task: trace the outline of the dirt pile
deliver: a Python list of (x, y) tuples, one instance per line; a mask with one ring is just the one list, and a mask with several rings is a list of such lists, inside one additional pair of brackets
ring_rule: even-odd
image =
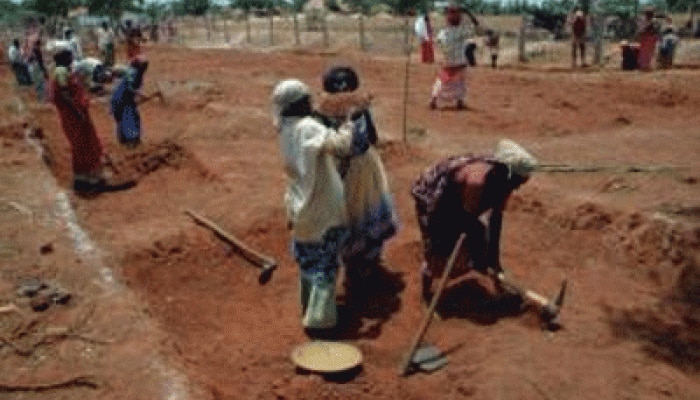
[(134, 150), (116, 149), (110, 152), (106, 165), (113, 173), (115, 177), (128, 177), (137, 181), (150, 174), (164, 168), (168, 168), (179, 169), (188, 166), (199, 170), (202, 174), (206, 175), (206, 170), (193, 155), (193, 154), (177, 143), (171, 140), (166, 140), (158, 143), (147, 143)]
[(3, 121), (0, 125), (0, 138), (5, 139), (13, 139), (18, 140), (24, 138), (24, 133), (28, 125), (25, 121), (17, 120), (12, 120), (8, 121)]

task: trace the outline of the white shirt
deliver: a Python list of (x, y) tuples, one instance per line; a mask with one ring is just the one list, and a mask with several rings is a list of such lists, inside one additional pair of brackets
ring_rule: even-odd
[(287, 175), (289, 179), (285, 197), (285, 202), (288, 220), (292, 223), (295, 239), (301, 241), (320, 242), (329, 228), (347, 225), (347, 214), (345, 204), (344, 184), (337, 168), (337, 156), (349, 155), (352, 149), (352, 124), (345, 124), (337, 130), (326, 127), (311, 117), (281, 117), (279, 121), (280, 134), (279, 139)]
[(459, 26), (449, 26), (442, 29), (439, 33), (436, 39), (441, 48), (444, 55), (446, 66), (462, 66), (468, 64), (464, 53), (467, 38), (470, 36), (469, 32), (465, 26), (461, 25)]
[(110, 44), (114, 42), (114, 35), (113, 31), (109, 28), (107, 29), (101, 28), (97, 30), (98, 42), (98, 46), (100, 49), (104, 49), (107, 44)]
[(73, 54), (73, 56), (74, 60), (81, 60), (83, 55), (81, 46), (78, 38), (74, 36), (69, 40), (69, 45), (70, 49)]
[(16, 63), (21, 61), (20, 58), (20, 51), (16, 46), (12, 45), (9, 47), (8, 54), (8, 58), (11, 63)]
[(416, 20), (414, 26), (414, 31), (419, 40), (424, 41), (425, 41), (429, 40), (428, 29), (427, 31), (427, 26), (424, 15), (420, 15)]

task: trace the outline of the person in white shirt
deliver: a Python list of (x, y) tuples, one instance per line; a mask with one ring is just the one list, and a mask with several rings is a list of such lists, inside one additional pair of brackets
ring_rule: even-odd
[(19, 39), (14, 39), (8, 50), (8, 58), (17, 81), (18, 85), (23, 86), (30, 86), (32, 82), (28, 66), (22, 53)]
[(364, 153), (370, 147), (365, 123), (356, 123), (350, 118), (336, 130), (323, 125), (313, 115), (311, 92), (307, 85), (297, 79), (287, 79), (277, 84), (272, 92), (273, 120), (278, 130), (281, 151), (288, 180), (285, 198), (288, 226), (292, 233), (292, 245), (294, 256), (300, 271), (300, 293), (302, 312), (302, 324), (307, 329), (312, 330), (334, 328), (337, 323), (337, 309), (335, 301), (335, 290), (340, 251), (349, 232), (343, 180), (338, 169), (338, 157)]
[(424, 15), (420, 15), (416, 20), (414, 26), (414, 30), (417, 37), (421, 44), (421, 62), (428, 64), (432, 64), (434, 60), (433, 29), (428, 12)]
[(466, 96), (466, 73), (467, 61), (465, 50), (467, 40), (471, 35), (470, 29), (462, 23), (462, 11), (459, 6), (452, 4), (446, 8), (446, 16), (447, 26), (439, 32), (436, 39), (442, 50), (443, 56), (443, 62), (432, 90), (430, 104), (431, 109), (437, 108), (438, 99), (455, 102), (458, 109), (464, 108), (464, 100)]
[(106, 67), (109, 68), (113, 66), (115, 61), (114, 58), (114, 32), (105, 20), (97, 31), (98, 41), (98, 48), (102, 56), (103, 62)]
[(64, 40), (68, 41), (69, 47), (73, 55), (73, 61), (79, 61), (83, 58), (83, 54), (82, 49), (79, 38), (75, 36), (72, 28), (64, 28)]

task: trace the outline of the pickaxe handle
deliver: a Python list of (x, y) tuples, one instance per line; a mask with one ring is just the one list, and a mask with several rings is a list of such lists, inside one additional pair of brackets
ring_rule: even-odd
[(157, 90), (157, 91), (151, 94), (143, 96), (141, 96), (138, 102), (138, 104), (142, 104), (147, 102), (157, 97), (157, 98), (164, 99), (164, 98), (163, 94), (161, 90)]
[(205, 217), (198, 214), (191, 210), (187, 209), (184, 211), (193, 218), (198, 223), (210, 229), (221, 238), (234, 247), (243, 257), (254, 265), (261, 269), (259, 280), (259, 284), (265, 284), (270, 280), (272, 273), (277, 267), (277, 261), (251, 248), (239, 239), (210, 220)]

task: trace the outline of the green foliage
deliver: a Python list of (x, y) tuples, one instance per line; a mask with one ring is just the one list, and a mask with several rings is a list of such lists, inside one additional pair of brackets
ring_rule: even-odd
[(87, 6), (91, 14), (96, 15), (105, 15), (117, 20), (124, 11), (135, 11), (139, 10), (139, 7), (143, 5), (143, 0), (133, 1), (135, 0), (88, 0), (81, 2)]
[(76, 0), (26, 0), (21, 4), (25, 9), (31, 10), (50, 16), (65, 16), (70, 9), (80, 5), (80, 2)]
[(272, 0), (231, 0), (230, 5), (235, 8), (243, 10), (262, 9), (269, 9), (275, 6), (275, 2)]
[(345, 3), (351, 7), (351, 9), (358, 11), (364, 14), (370, 14), (371, 9), (375, 2), (371, 0), (346, 0)]
[(394, 13), (402, 15), (406, 14), (414, 10), (419, 10), (426, 9), (427, 5), (425, 0), (383, 0), (382, 2), (390, 7)]
[(153, 1), (145, 4), (143, 8), (144, 13), (150, 17), (151, 21), (158, 21), (167, 13), (168, 9), (167, 5)]
[(174, 2), (173, 2), (172, 6), (175, 13), (179, 15), (192, 15), (199, 16), (203, 15), (210, 9), (211, 5), (211, 0), (179, 0)]

